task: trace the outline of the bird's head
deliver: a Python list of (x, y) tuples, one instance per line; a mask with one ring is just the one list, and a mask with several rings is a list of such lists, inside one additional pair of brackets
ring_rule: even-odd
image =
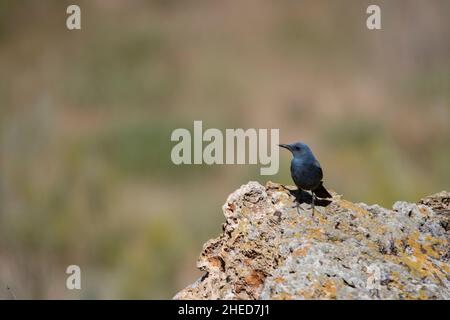
[(295, 143), (289, 144), (279, 144), (279, 146), (288, 150), (292, 153), (294, 157), (297, 156), (299, 156), (305, 153), (310, 152), (310, 149), (305, 143), (299, 142)]

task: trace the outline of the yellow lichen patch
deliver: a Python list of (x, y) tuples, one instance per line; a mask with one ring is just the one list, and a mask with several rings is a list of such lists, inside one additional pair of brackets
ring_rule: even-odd
[(296, 238), (301, 238), (302, 236), (302, 234), (298, 232), (296, 232), (292, 235)]
[(326, 218), (325, 219), (323, 215), (318, 215), (317, 217), (319, 221), (319, 224), (323, 225), (328, 223), (328, 220)]
[(396, 248), (402, 248), (403, 246), (402, 238), (396, 238), (395, 240), (394, 238), (394, 243)]
[(298, 296), (307, 300), (313, 299), (314, 291), (315, 290), (299, 290), (296, 292), (297, 296)]
[(429, 298), (424, 289), (420, 289), (419, 294), (418, 300), (419, 299), (424, 300), (428, 300)]
[(359, 233), (355, 235), (355, 239), (359, 241), (361, 241), (365, 239), (365, 236), (361, 233)]
[(401, 281), (400, 276), (400, 275), (397, 271), (393, 271), (390, 276), (390, 280), (389, 287), (398, 289), (400, 292), (404, 292), (405, 291), (405, 287)]
[(398, 289), (403, 290), (403, 286), (404, 287), (400, 280), (400, 275), (397, 271), (393, 271), (391, 274), (390, 280), (392, 280), (392, 281)]
[(288, 226), (294, 229), (297, 229), (299, 225), (298, 221), (294, 220), (291, 222), (290, 221), (288, 225), (290, 225)]
[(322, 234), (322, 229), (316, 228), (311, 228), (307, 230), (307, 237), (310, 239), (319, 239), (321, 238), (323, 233)]
[(332, 280), (328, 280), (324, 283), (323, 288), (323, 292), (324, 292), (327, 299), (336, 299), (336, 294), (337, 290), (335, 284)]
[(337, 291), (335, 283), (330, 279), (326, 279), (323, 283), (319, 282), (314, 285), (315, 289), (315, 297), (323, 299), (323, 298), (328, 299), (336, 299), (336, 295)]
[(372, 253), (379, 253), (379, 244), (373, 241), (368, 241), (367, 244), (367, 246), (371, 249)]
[(235, 241), (237, 237), (238, 237), (247, 229), (248, 223), (246, 219), (241, 219), (243, 220), (240, 220), (237, 226), (233, 231), (231, 235), (232, 241)]
[(241, 208), (241, 212), (240, 212), (243, 217), (245, 217), (252, 213), (252, 212), (249, 208), (244, 206), (244, 207)]
[(374, 225), (375, 229), (374, 231), (376, 234), (383, 235), (386, 233), (387, 229), (384, 225), (379, 224), (376, 224)]
[(368, 211), (360, 207), (353, 203), (346, 200), (339, 200), (339, 204), (341, 207), (353, 212), (357, 212), (358, 213), (362, 216), (371, 215)]
[(298, 295), (306, 299), (336, 299), (337, 295), (337, 290), (335, 282), (331, 279), (327, 279), (323, 281), (317, 279), (313, 279), (309, 289), (305, 290), (301, 290), (297, 291)]
[(293, 300), (292, 296), (290, 294), (283, 292), (279, 294), (274, 297), (275, 300)]
[(425, 241), (422, 246), (428, 255), (429, 255), (435, 258), (440, 258), (442, 254), (444, 254), (445, 253), (441, 250), (436, 249), (435, 246), (442, 246), (442, 248), (447, 248), (448, 246), (448, 241), (433, 237), (430, 235), (426, 235), (425, 237)]
[(307, 221), (308, 222), (304, 216), (299, 216), (294, 220), (296, 225), (298, 224), (302, 225), (306, 225)]
[[(403, 253), (400, 257), (401, 262), (403, 262), (410, 269), (412, 273), (421, 277), (431, 277), (440, 282), (446, 275), (430, 261), (428, 255), (424, 253), (424, 251), (427, 253), (423, 248), (418, 240), (419, 238), (419, 232), (415, 231), (408, 239), (407, 242), (409, 246), (412, 250), (412, 254)], [(431, 252), (435, 252), (432, 248), (428, 248)]]
[[(345, 233), (348, 233), (350, 229), (350, 227), (348, 223), (344, 221), (339, 221), (339, 223), (337, 227), (339, 230)], [(333, 228), (336, 228), (334, 225)]]

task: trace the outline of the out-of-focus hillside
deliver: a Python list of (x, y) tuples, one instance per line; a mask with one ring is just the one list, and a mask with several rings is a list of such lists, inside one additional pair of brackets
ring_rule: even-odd
[[(192, 273), (200, 244), (215, 235), (223, 218), (220, 209), (224, 196), (248, 180), (289, 182), (289, 155), (282, 153), (279, 175), (267, 177), (259, 176), (259, 166), (175, 166), (170, 162), (171, 131), (182, 126), (192, 130), (193, 120), (203, 120), (204, 128), (279, 128), (282, 142), (305, 141), (314, 149), (323, 166), (327, 185), (349, 199), (391, 206), (395, 199), (417, 201), (420, 196), (449, 188), (450, 174), (450, 3), (446, 1), (378, 1), (382, 9), (382, 31), (368, 31), (365, 26), (367, 1), (205, 1), (126, 1), (114, 0), (76, 1), (82, 8), (82, 31), (68, 31), (65, 27), (67, 1), (1, 0), (0, 11), (0, 287), (9, 286), (20, 298), (167, 298), (200, 276)], [(83, 290), (72, 293), (65, 288), (65, 267), (77, 263), (82, 268)]]

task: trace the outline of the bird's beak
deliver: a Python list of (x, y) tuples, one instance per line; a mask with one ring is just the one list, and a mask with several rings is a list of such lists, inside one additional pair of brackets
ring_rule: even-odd
[(287, 144), (279, 144), (278, 146), (286, 149), (290, 151), (291, 151), (291, 146)]

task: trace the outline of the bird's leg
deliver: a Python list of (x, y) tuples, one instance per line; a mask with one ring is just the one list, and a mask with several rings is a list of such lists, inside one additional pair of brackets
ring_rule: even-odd
[(300, 204), (298, 200), (296, 198), (295, 203), (295, 205), (291, 207), (293, 208), (295, 207), (297, 211), (298, 214), (300, 214)]
[(313, 192), (314, 191), (311, 191), (312, 199), (312, 214), (314, 217), (315, 205), (315, 196)]

